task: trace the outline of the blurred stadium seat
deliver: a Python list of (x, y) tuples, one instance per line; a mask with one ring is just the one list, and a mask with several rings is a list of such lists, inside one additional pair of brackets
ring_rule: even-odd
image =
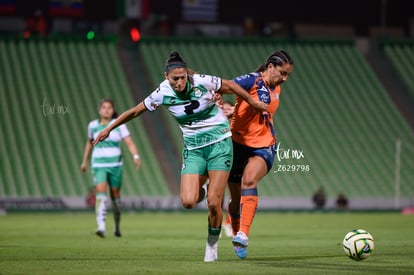
[(390, 61), (396, 69), (410, 90), (414, 97), (414, 81), (413, 77), (414, 67), (414, 43), (410, 43), (385, 43), (384, 47), (384, 51)]
[[(0, 104), (3, 114), (0, 119), (3, 130), (0, 152), (2, 156), (0, 179), (0, 197), (86, 196), (92, 181), (91, 173), (82, 174), (79, 169), (87, 134), (87, 125), (90, 120), (97, 118), (97, 104), (101, 98), (111, 98), (115, 100), (117, 110), (122, 111), (136, 104), (133, 100), (125, 77), (117, 55), (117, 46), (115, 42), (95, 41), (88, 43), (81, 41), (28, 41), (9, 39), (0, 39), (0, 87), (2, 99)], [(139, 173), (135, 169), (132, 159), (125, 146), (123, 192), (125, 196), (162, 196), (170, 193), (163, 175), (159, 172), (157, 160), (154, 156), (150, 140), (138, 118), (129, 124), (129, 129), (142, 157), (143, 165)]]

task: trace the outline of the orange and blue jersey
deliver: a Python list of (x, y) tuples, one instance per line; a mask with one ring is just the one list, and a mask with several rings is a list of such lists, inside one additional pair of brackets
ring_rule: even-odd
[(273, 124), (273, 116), (279, 105), (279, 98), (281, 91), (280, 86), (274, 87), (273, 89), (266, 85), (261, 73), (253, 73), (243, 75), (236, 78), (233, 81), (238, 84), (247, 91), (255, 100), (259, 100), (267, 104), (268, 104), (268, 110), (263, 113), (256, 113), (248, 104), (248, 103), (238, 96), (236, 97), (235, 108), (231, 125), (232, 134), (232, 138), (234, 142), (253, 148), (260, 148), (272, 146), (276, 143), (276, 137)]

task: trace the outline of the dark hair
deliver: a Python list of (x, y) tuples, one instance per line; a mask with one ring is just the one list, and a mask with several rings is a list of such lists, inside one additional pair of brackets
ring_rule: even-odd
[(100, 109), (104, 103), (110, 103), (114, 111), (112, 118), (114, 118), (118, 117), (118, 114), (115, 109), (115, 104), (113, 100), (112, 99), (104, 98), (106, 99), (102, 99), (99, 104), (98, 109)]
[(266, 62), (258, 67), (255, 71), (256, 72), (261, 72), (265, 71), (268, 67), (269, 64), (272, 64), (276, 66), (281, 66), (284, 64), (289, 64), (293, 65), (293, 61), (289, 54), (285, 51), (284, 50), (281, 50), (274, 52), (270, 55), (267, 57)]
[(171, 70), (175, 68), (186, 68), (187, 72), (187, 73), (190, 77), (190, 81), (191, 81), (191, 77), (192, 75), (197, 73), (196, 71), (190, 68), (188, 68), (186, 63), (179, 54), (178, 52), (174, 51), (170, 53), (170, 57), (166, 60), (165, 67), (165, 72), (167, 73)]
[(172, 52), (171, 52), (169, 57), (166, 61), (165, 66), (165, 72), (169, 72), (171, 70), (175, 68), (187, 68), (186, 62), (182, 59), (178, 52), (174, 51)]
[(221, 103), (224, 104), (222, 105), (227, 104), (233, 107), (234, 105), (234, 103), (228, 100), (225, 100)]

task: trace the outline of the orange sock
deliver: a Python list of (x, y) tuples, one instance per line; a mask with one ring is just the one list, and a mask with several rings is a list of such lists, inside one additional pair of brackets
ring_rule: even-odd
[(241, 211), (240, 230), (248, 236), (249, 234), (250, 228), (254, 218), (256, 211), (258, 203), (258, 199), (257, 188), (253, 188), (249, 189), (244, 189), (242, 190), (241, 199)]

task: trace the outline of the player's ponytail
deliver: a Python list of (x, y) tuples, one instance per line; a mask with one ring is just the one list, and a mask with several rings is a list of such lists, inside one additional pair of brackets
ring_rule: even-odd
[(276, 66), (281, 66), (285, 64), (289, 64), (293, 65), (293, 60), (287, 52), (283, 50), (279, 50), (281, 51), (277, 51), (268, 56), (265, 63), (259, 66), (255, 71), (256, 72), (262, 72), (266, 70), (269, 64), (272, 64)]
[(174, 51), (172, 52), (171, 52), (169, 57), (166, 61), (165, 66), (165, 72), (169, 72), (171, 70), (175, 68), (187, 68), (187, 64), (186, 63), (181, 57), (178, 52)]

